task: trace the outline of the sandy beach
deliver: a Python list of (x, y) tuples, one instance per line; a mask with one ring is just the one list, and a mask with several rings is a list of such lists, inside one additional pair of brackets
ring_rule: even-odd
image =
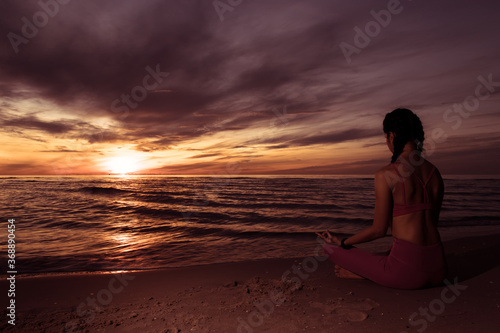
[[(388, 333), (500, 333), (500, 105), (500, 1), (213, 0), (209, 1), (67, 0), (0, 1), (0, 153), (0, 333), (83, 333), (106, 332), (155, 333), (321, 333), (337, 332)], [(366, 275), (379, 283), (406, 288), (433, 287), (416, 290), (394, 289), (360, 277)], [(327, 247), (331, 260), (323, 253), (324, 241), (335, 244)]]
[[(500, 324), (500, 234), (485, 236), (477, 236), (445, 241), (450, 270), (448, 281), (440, 287), (421, 290), (400, 290), (383, 287), (366, 280), (346, 280), (335, 277), (332, 263), (311, 257), (288, 259), (275, 259), (138, 272), (116, 272), (112, 274), (81, 274), (28, 277), (18, 277), (16, 281), (16, 300), (15, 327), (7, 323), (6, 298), (2, 298), (2, 322), (0, 330), (9, 332), (242, 332), (495, 332)], [(7, 291), (8, 285), (4, 278), (0, 283), (1, 291)]]

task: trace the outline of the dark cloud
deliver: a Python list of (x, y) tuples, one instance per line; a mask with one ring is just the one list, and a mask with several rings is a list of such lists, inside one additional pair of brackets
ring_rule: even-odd
[[(352, 129), (342, 131), (311, 135), (306, 135), (302, 137), (297, 137), (297, 135), (288, 135), (272, 137), (247, 142), (247, 145), (260, 144), (273, 144), (266, 147), (269, 149), (280, 149), (295, 146), (307, 146), (319, 144), (333, 144), (355, 140), (359, 140), (377, 136), (379, 137), (383, 135), (380, 130)], [(244, 146), (236, 146), (239, 147), (246, 147)]]
[[(146, 126), (150, 130), (142, 133), (145, 138), (160, 134), (177, 134), (178, 124), (189, 124), (194, 129), (183, 139), (192, 139), (204, 134), (198, 129), (218, 118), (224, 119), (234, 111), (231, 99), (253, 94), (254, 103), (243, 108), (238, 104), (238, 111), (256, 107), (269, 110), (279, 104), (298, 102), (297, 98), (273, 96), (276, 89), (294, 82), (293, 86), (301, 85), (299, 77), (305, 71), (317, 69), (332, 61), (323, 55), (334, 35), (334, 24), (327, 21), (310, 23), (304, 30), (289, 32), (285, 30), (278, 36), (252, 38), (253, 42), (237, 46), (227, 39), (212, 5), (197, 1), (187, 1), (182, 4), (162, 1), (150, 1), (147, 5), (129, 1), (110, 1), (103, 5), (91, 1), (83, 3), (73, 2), (60, 7), (59, 13), (26, 44), (20, 45), (18, 54), (14, 53), (8, 41), (4, 40), (1, 72), (5, 80), (30, 87), (31, 97), (42, 97), (62, 105), (72, 105), (83, 100), (90, 105), (84, 112), (88, 114), (107, 115), (123, 122), (123, 127), (131, 133)], [(142, 85), (143, 79), (147, 74), (146, 67), (156, 68), (156, 64), (164, 72), (171, 73), (160, 86), (170, 92), (160, 93), (149, 92), (146, 99), (124, 113), (112, 113), (111, 103), (130, 93), (134, 87)], [(41, 8), (36, 1), (4, 3), (2, 13), (10, 18), (2, 21), (2, 31), (21, 34), (21, 17), (30, 17)], [(214, 132), (241, 129), (237, 124), (245, 120), (241, 119), (213, 129)], [(257, 8), (246, 8), (238, 25), (239, 30), (244, 29), (245, 15)], [(244, 66), (239, 60), (254, 57), (258, 61)], [(4, 88), (4, 94), (13, 96), (17, 90), (11, 85), (12, 89)], [(214, 116), (196, 117), (210, 109)], [(251, 118), (247, 117), (245, 126), (250, 125)]]
[(29, 117), (24, 117), (15, 119), (5, 120), (2, 122), (2, 126), (7, 127), (17, 127), (22, 129), (39, 130), (52, 134), (60, 134), (65, 133), (71, 131), (75, 126), (69, 122), (54, 121), (52, 122), (42, 121), (33, 116)]
[(202, 154), (191, 156), (190, 158), (196, 159), (197, 158), (203, 158), (210, 157), (219, 156), (222, 154), (216, 153), (208, 153), (206, 154)]
[(84, 139), (89, 143), (118, 142), (123, 136), (116, 132), (109, 130), (105, 130), (94, 125), (78, 120), (68, 120), (50, 121), (40, 120), (37, 116), (17, 117), (10, 115), (2, 117), (5, 119), (0, 119), (0, 123), (4, 132), (18, 133), (25, 138), (36, 141), (45, 142), (47, 141), (38, 137), (25, 134), (31, 131), (41, 131), (57, 137), (79, 139)]
[[(391, 23), (347, 62), (339, 46), (340, 42), (355, 43), (355, 27), (365, 28), (365, 24), (374, 19), (369, 12), (385, 10), (387, 1), (356, 2), (317, 0), (309, 1), (281, 0), (245, 2), (226, 14), (225, 22), (220, 21), (211, 1), (118, 0), (104, 1), (72, 1), (59, 7), (59, 12), (15, 53), (8, 37), (0, 40), (0, 91), (3, 126), (23, 137), (44, 141), (30, 131), (40, 131), (59, 138), (63, 136), (69, 140), (84, 140), (89, 144), (101, 143), (134, 144), (138, 152), (154, 152), (173, 149), (186, 142), (201, 141), (216, 134), (229, 136), (242, 130), (269, 131), (276, 116), (272, 110), (287, 107), (289, 130), (254, 139), (241, 137), (215, 144), (213, 150), (259, 144), (270, 150), (338, 143), (381, 135), (380, 124), (383, 114), (401, 105), (413, 106), (430, 122), (443, 122), (436, 109), (460, 102), (474, 91), (478, 75), (492, 74), (500, 82), (499, 48), (496, 33), (500, 27), (497, 15), (500, 3), (483, 0), (476, 1), (402, 2), (403, 11), (391, 18)], [(0, 1), (0, 34), (7, 36), (10, 32), (22, 36), (23, 16), (33, 22), (33, 14), (41, 10), (38, 0), (14, 1)], [(61, 119), (52, 120), (18, 105), (27, 100), (56, 107)], [(498, 94), (494, 93), (489, 101), (482, 104), (490, 123), (498, 122)], [(494, 130), (490, 128), (464, 134), (468, 136), (483, 135)], [(198, 156), (219, 157), (206, 152)], [(107, 126), (101, 123), (102, 118), (109, 119)], [(153, 74), (157, 69), (166, 75)], [(4, 109), (12, 112), (7, 118)], [(146, 89), (145, 84), (155, 88)]]
[(382, 136), (381, 131), (374, 130), (354, 129), (351, 129), (340, 132), (334, 133), (329, 133), (316, 135), (294, 140), (291, 143), (295, 145), (304, 146), (316, 144), (333, 144), (347, 141), (363, 139), (372, 137), (377, 136)]
[(81, 153), (83, 152), (88, 153), (88, 151), (68, 150), (70, 149), (61, 149), (59, 150), (42, 150), (38, 152), (42, 152), (59, 153)]
[(272, 145), (264, 147), (267, 149), (283, 149), (288, 148), (291, 146), (287, 144), (276, 144), (278, 145)]

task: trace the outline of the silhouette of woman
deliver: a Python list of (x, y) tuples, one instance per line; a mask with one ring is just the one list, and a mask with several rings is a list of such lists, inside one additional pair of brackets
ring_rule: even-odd
[[(336, 264), (335, 269), (337, 276), (343, 278), (366, 278), (384, 286), (402, 289), (415, 289), (434, 286), (441, 284), (446, 275), (447, 267), (443, 248), (437, 226), (444, 193), (444, 186), (442, 178), (437, 168), (421, 156), (424, 139), (423, 126), (418, 116), (408, 109), (396, 109), (385, 116), (383, 127), (388, 148), (393, 153), (391, 163), (378, 171), (375, 175), (375, 193), (376, 199), (373, 225), (350, 237), (340, 240), (329, 232), (317, 233), (325, 242), (324, 249), (330, 260)], [(394, 242), (388, 255), (378, 255), (353, 247), (353, 245), (371, 241), (385, 236), (390, 226)]]

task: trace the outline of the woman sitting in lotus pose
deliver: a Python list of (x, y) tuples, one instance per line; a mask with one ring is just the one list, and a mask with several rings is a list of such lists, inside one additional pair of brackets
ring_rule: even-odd
[[(325, 241), (324, 249), (330, 260), (335, 263), (336, 275), (343, 278), (365, 278), (385, 286), (402, 289), (417, 289), (441, 284), (446, 274), (446, 262), (443, 248), (437, 228), (444, 192), (444, 186), (442, 178), (436, 167), (421, 156), (424, 138), (423, 126), (418, 116), (408, 109), (397, 109), (386, 115), (383, 124), (383, 129), (388, 147), (393, 154), (391, 163), (378, 171), (375, 176), (375, 191), (376, 199), (373, 225), (350, 237), (340, 240), (328, 231), (317, 235)], [(392, 231), (393, 242), (389, 255), (375, 255), (352, 246), (383, 237), (390, 226)]]

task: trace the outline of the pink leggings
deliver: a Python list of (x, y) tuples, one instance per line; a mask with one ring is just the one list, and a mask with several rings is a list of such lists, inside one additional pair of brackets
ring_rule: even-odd
[(324, 249), (330, 260), (341, 267), (384, 286), (401, 289), (417, 289), (427, 287), (436, 286), (442, 283), (446, 275), (446, 262), (444, 254), (444, 250), (441, 242), (427, 246), (419, 245), (394, 238), (393, 244), (389, 255), (378, 255), (367, 252), (357, 248), (352, 248), (347, 250), (335, 245), (324, 243)]

